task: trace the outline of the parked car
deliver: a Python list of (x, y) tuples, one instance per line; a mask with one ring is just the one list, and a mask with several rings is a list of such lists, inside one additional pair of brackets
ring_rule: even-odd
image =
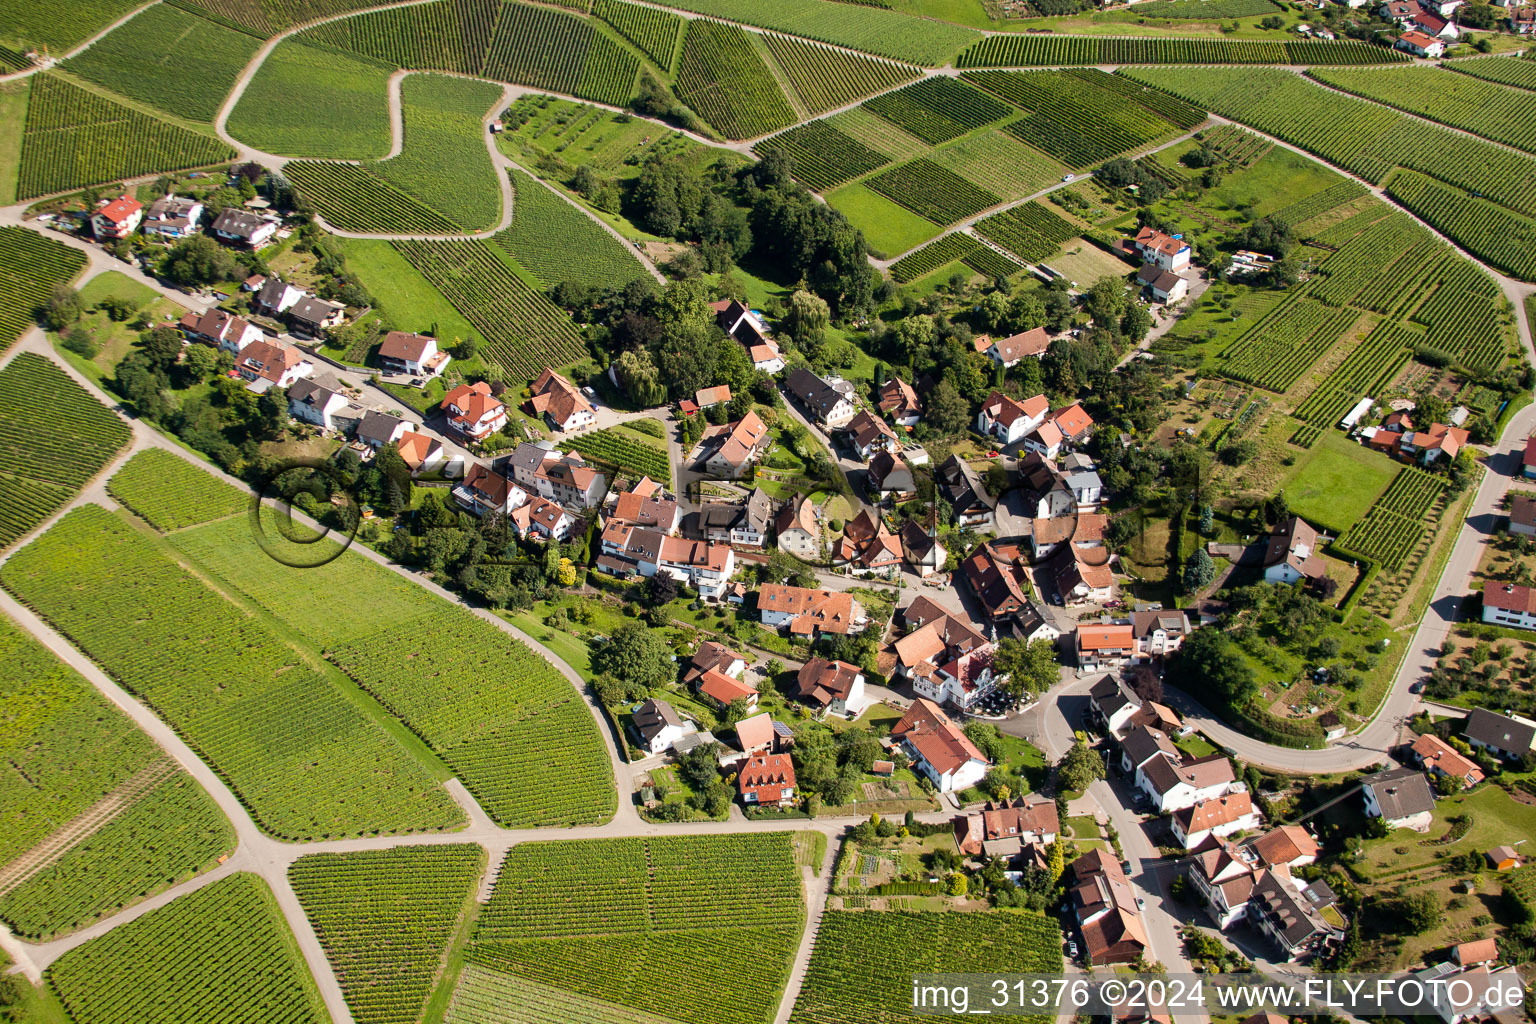
[(1069, 941), (1067, 944), (1067, 950), (1070, 957), (1075, 958), (1079, 955), (1079, 951), (1075, 941)]

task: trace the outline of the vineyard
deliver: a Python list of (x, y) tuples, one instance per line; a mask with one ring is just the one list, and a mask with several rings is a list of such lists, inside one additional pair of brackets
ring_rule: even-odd
[(467, 614), (443, 607), (326, 651), (327, 657), (403, 721), (448, 763), (494, 821), (506, 828), (586, 824), (607, 820), (614, 813), (615, 796), (607, 752), (588, 709), (564, 676), (520, 642)]
[(371, 171), (465, 230), (478, 231), (493, 227), (501, 218), (501, 194), (483, 135), (482, 119), (501, 99), (502, 89), (489, 83), (437, 75), (410, 75), (401, 84), (403, 147), (397, 157), (368, 166)]
[[(912, 976), (926, 973), (963, 972), (1053, 973), (1061, 971), (1061, 930), (1053, 920), (1037, 913), (1003, 910), (971, 914), (828, 910), (824, 913), (803, 983), (790, 1018), (791, 1024), (873, 1024), (886, 1021), (931, 1019), (912, 1014)], [(1039, 1024), (1047, 1018), (1037, 1016), (1018, 1019)]]
[(1176, 132), (1180, 127), (1147, 107), (1127, 105), (1126, 98), (1119, 90), (1100, 86), (1099, 81), (1110, 77), (1094, 71), (1089, 78), (1074, 72), (990, 72), (969, 72), (964, 78), (1024, 109), (1027, 116), (1009, 123), (1006, 130), (1075, 168), (1087, 167)]
[(862, 106), (929, 144), (939, 144), (1006, 117), (1012, 112), (1008, 106), (954, 79), (937, 76), (868, 101)]
[(694, 20), (688, 26), (677, 77), (677, 94), (707, 121), (729, 139), (744, 139), (766, 134), (793, 124), (798, 119), (768, 67), (753, 47), (747, 33), (741, 28), (706, 20)]
[(975, 225), (976, 232), (1026, 262), (1037, 262), (1054, 254), (1063, 243), (1079, 234), (1080, 229), (1036, 201), (991, 215)]
[(685, 26), (684, 20), (679, 16), (662, 10), (616, 0), (596, 0), (592, 10), (593, 16), (607, 23), (648, 56), (664, 70), (670, 71), (674, 63), (679, 39)]
[(966, 218), (1002, 201), (1000, 197), (970, 182), (927, 158), (919, 158), (878, 174), (864, 183), (869, 188), (921, 217), (941, 226)]
[(915, 68), (859, 55), (794, 38), (770, 33), (763, 37), (774, 60), (785, 75), (806, 109), (812, 114), (818, 114), (853, 102), (871, 93), (891, 88), (918, 76)]
[(1527, 214), (1536, 216), (1536, 159), (1366, 101), (1345, 96), (1286, 71), (1257, 69), (1241, 70), (1203, 68), (1122, 70), (1127, 77), (1164, 89), (1188, 101), (1244, 123), (1312, 153), (1378, 185), (1397, 167), (1412, 169)]
[(809, 188), (819, 192), (829, 191), (845, 182), (864, 175), (888, 163), (888, 159), (830, 125), (826, 120), (813, 120), (756, 144), (754, 149), (760, 156), (770, 149), (780, 149), (790, 158), (793, 176)]
[(22, 353), (0, 371), (0, 546), (9, 545), (59, 510), (131, 440), (128, 426), (46, 358), (30, 353)]
[(163, 533), (224, 518), (247, 510), (251, 500), (250, 496), (181, 458), (160, 449), (147, 449), (136, 454), (109, 478), (108, 490), (112, 497)]
[(521, 278), (505, 258), (498, 257), (499, 247), (489, 243), (411, 240), (393, 243), (398, 251), (439, 290), (484, 336), (486, 357), (504, 367), (511, 376), (531, 380), (546, 366), (563, 367), (585, 356), (585, 345), (567, 314)]
[(79, 251), (20, 227), (0, 226), (0, 352), (5, 351), (27, 330), (37, 322), (36, 315), (50, 295), (54, 285), (70, 281), (86, 265), (86, 256)]
[(327, 224), (339, 230), (367, 233), (456, 234), (461, 230), (457, 224), (362, 166), (341, 163), (296, 161), (286, 165), (285, 174), (297, 192), (308, 199)]
[(134, 9), (138, 4), (133, 0), (9, 0), (2, 6), (6, 37), (37, 46), (47, 46), (60, 51), (68, 50)]
[(1505, 355), (1507, 328), (1500, 312), (1502, 294), (1497, 285), (1479, 268), (1464, 260), (1452, 259), (1441, 265), (1439, 279), (1433, 292), (1413, 315), (1413, 319), (1427, 327), (1427, 340), (1430, 345), (1453, 353), (1458, 362), (1476, 372), (1487, 373), (1498, 367)]
[(552, 1020), (576, 1024), (676, 1024), (672, 1018), (646, 1013), (624, 1006), (487, 969), (469, 962), (463, 969), (446, 1016), (446, 1024), (549, 1024)]
[(1405, 61), (1406, 55), (1387, 48), (1354, 41), (1308, 41), (1282, 42), (1199, 38), (1108, 38), (1049, 35), (1030, 36), (1007, 34), (988, 37), (968, 48), (955, 62), (958, 68), (1016, 67), (1077, 65), (1198, 64), (1308, 64), (1365, 65)]
[(1536, 152), (1536, 95), (1486, 82), (1469, 76), (1451, 74), (1434, 66), (1415, 66), (1384, 70), (1363, 71), (1342, 69), (1323, 69), (1310, 72), (1311, 77), (1337, 89), (1491, 139), (1531, 152)]
[(619, 427), (589, 432), (562, 442), (561, 447), (567, 450), (575, 450), (594, 463), (635, 477), (648, 476), (669, 486), (671, 479), (670, 456), (664, 441), (653, 441)]
[(1422, 340), (1422, 336), (1396, 325), (1383, 323), (1377, 325), (1345, 359), (1297, 408), (1294, 415), (1318, 429), (1335, 427), (1361, 397), (1378, 398), (1409, 359), (1413, 350)]
[(772, 1018), (803, 923), (805, 909), (789, 833), (680, 836), (530, 844), (513, 847), (503, 863), (493, 895), (482, 912), (469, 960), (494, 970), (686, 1024), (764, 1024)]
[(627, 245), (614, 237), (580, 210), (529, 175), (513, 169), (512, 174), (515, 191), (514, 214), (510, 228), (496, 237), (496, 241), (548, 288), (569, 280), (597, 288), (621, 288), (647, 271)]
[(668, 0), (670, 6), (924, 66), (937, 66), (946, 63), (965, 45), (979, 37), (975, 30), (935, 20), (910, 16), (870, 6), (826, 0), (774, 0), (770, 4), (757, 0)]
[(0, 677), (0, 702), (15, 715), (0, 732), (0, 758), (14, 768), (0, 776), (0, 864), (8, 864), (46, 838), (56, 825), (72, 820), (160, 756), (154, 743), (92, 686), (8, 618), (0, 617), (0, 657), (7, 669)]
[(1442, 65), (1445, 69), (1488, 81), (1528, 90), (1536, 90), (1536, 63), (1530, 60), (1510, 57), (1497, 57), (1485, 59), (1449, 62)]
[(1339, 540), (1340, 548), (1373, 560), (1387, 572), (1396, 572), (1402, 567), (1425, 534), (1425, 528), (1441, 499), (1445, 485), (1443, 479), (1412, 467), (1404, 467), (1362, 519), (1356, 522)]
[(1016, 200), (1040, 191), (1050, 184), (1059, 181), (1065, 169), (1060, 162), (1025, 144), (1011, 133), (1004, 131), (990, 131), (934, 150), (927, 155), (936, 163), (1008, 201)]
[(97, 505), (77, 508), (4, 564), (0, 581), (167, 721), (235, 790), (260, 824), (273, 835), (298, 841), (373, 833), (444, 829), (460, 824), (464, 817), (420, 763), (273, 631), (181, 568), (157, 542)]
[(284, 918), (266, 884), (255, 874), (239, 873), (197, 890), (64, 954), (48, 969), (47, 977), (75, 1024), (181, 1024), (188, 1021), (217, 1021), (221, 1024), (318, 1024), (329, 1019)]
[(161, 121), (74, 85), (54, 73), (32, 76), (16, 195), (19, 200), (111, 181), (212, 164), (233, 158), (235, 152), (216, 139)]
[[(1198, 139), (1223, 158), (1239, 168), (1246, 168), (1257, 162), (1273, 148), (1273, 144), (1266, 138), (1239, 126), (1228, 124), (1199, 133)], [(1347, 180), (1343, 184), (1355, 184)]]
[(1019, 264), (985, 245), (970, 235), (959, 231), (944, 236), (898, 259), (890, 268), (893, 278), (899, 283), (906, 283), (926, 275), (954, 261), (959, 261), (974, 270), (992, 277), (1006, 277), (1022, 269)]
[(1536, 280), (1536, 221), (1442, 184), (1434, 179), (1409, 171), (1399, 171), (1388, 179), (1386, 188), (1389, 195), (1442, 233), (1457, 240), (1468, 252), (1496, 269), (1522, 280)]
[(37, 943), (83, 927), (215, 865), (218, 858), (233, 851), (237, 841), (232, 826), (200, 786), (182, 771), (175, 770), (111, 820), (78, 842), (55, 861), (0, 897), (0, 915), (16, 935)]
[[(354, 54), (324, 49), (289, 38), (280, 43), (264, 60), (231, 113), (226, 128), (233, 137), (263, 151), (292, 157), (367, 159), (382, 157), (392, 146), (386, 87), (393, 66)], [(325, 119), (310, 116), (314, 108), (327, 111)]]
[(1333, 185), (1285, 207), (1270, 216), (1275, 220), (1294, 227), (1368, 194), (1365, 187), (1350, 179), (1342, 179)]
[(1359, 312), (1350, 308), (1336, 309), (1297, 292), (1246, 332), (1223, 353), (1222, 375), (1280, 393), (1285, 392), (1360, 318)]
[(416, 1024), (438, 976), (451, 934), (471, 899), (484, 866), (485, 852), (477, 845), (468, 844), (315, 855), (300, 858), (289, 868), (289, 879), (336, 975), (357, 1024)]
[(64, 64), (63, 69), (128, 97), (189, 120), (210, 123), (241, 72), (260, 45), (260, 40), (165, 4), (151, 6)]
[(1091, 84), (1098, 89), (1115, 93), (1129, 99), (1177, 127), (1186, 130), (1194, 128), (1207, 120), (1207, 113), (1203, 109), (1187, 103), (1167, 93), (1141, 85), (1121, 76), (1101, 72), (1095, 69), (1080, 68), (1067, 71), (1067, 75)]
[(1278, 8), (1268, 0), (1152, 0), (1134, 7), (1138, 17), (1189, 20), (1201, 19), (1220, 20), (1276, 14)]
[(173, 4), (204, 15), (226, 24), (244, 29), (261, 38), (267, 38), (291, 26), (327, 16), (343, 13), (369, 5), (367, 0), (168, 0)]

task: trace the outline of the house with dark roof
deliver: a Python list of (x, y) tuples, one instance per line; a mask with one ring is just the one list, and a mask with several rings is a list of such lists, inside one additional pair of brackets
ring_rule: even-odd
[(677, 713), (669, 702), (655, 698), (651, 698), (641, 703), (631, 716), (631, 724), (642, 749), (651, 754), (660, 754), (669, 750), (688, 733), (694, 731)]
[(900, 442), (891, 426), (868, 410), (860, 410), (843, 429), (847, 441), (859, 458), (866, 461), (877, 452), (900, 452)]
[(842, 717), (855, 717), (862, 711), (865, 703), (865, 677), (858, 667), (845, 662), (815, 657), (805, 663), (797, 674), (792, 696), (818, 711)]
[(1292, 516), (1273, 527), (1266, 549), (1263, 562), (1265, 581), (1270, 583), (1293, 584), (1304, 579), (1318, 579), (1326, 574), (1326, 565), (1321, 556), (1321, 545), (1318, 531), (1299, 517)]
[(199, 233), (204, 206), (200, 200), (167, 195), (151, 204), (143, 224), (144, 235), (174, 240), (184, 238)]
[(1481, 708), (1473, 708), (1464, 722), (1463, 731), (1464, 738), (1474, 749), (1485, 750), (1496, 757), (1508, 760), (1519, 760), (1536, 751), (1536, 722), (1518, 715), (1497, 713)]
[(1147, 261), (1138, 272), (1137, 282), (1144, 289), (1154, 302), (1169, 304), (1180, 302), (1188, 293), (1188, 281), (1174, 272)]
[(247, 383), (250, 390), (263, 392), (273, 387), (286, 388), (302, 377), (308, 377), (313, 371), (313, 365), (298, 348), (290, 346), (282, 346), (264, 341), (257, 341), (245, 346), (236, 358), (236, 370)]
[(1119, 861), (1102, 850), (1094, 850), (1080, 857), (1070, 865), (1073, 881), (1070, 891), (1070, 900), (1084, 940), (1084, 952), (1090, 964), (1095, 966), (1136, 961), (1146, 953), (1149, 943), (1134, 893)]
[(291, 330), (296, 337), (308, 339), (321, 336), (326, 329), (340, 325), (345, 319), (345, 306), (340, 303), (327, 301), (311, 295), (307, 295), (295, 302), (287, 312)]
[(955, 525), (964, 529), (991, 530), (995, 525), (997, 499), (988, 493), (975, 469), (957, 455), (951, 455), (935, 472), (935, 484), (939, 496), (950, 503), (953, 510)]
[(757, 550), (764, 548), (772, 525), (773, 503), (761, 489), (757, 487), (745, 502), (737, 504), (717, 503), (703, 503), (698, 512), (684, 517), (684, 534), (718, 543)]
[(961, 564), (961, 574), (994, 623), (1017, 615), (1028, 604), (1022, 569), (1018, 562), (1016, 551), (1010, 558), (1003, 548), (993, 543), (985, 543)]
[(278, 218), (233, 207), (229, 207), (222, 211), (214, 221), (211, 232), (220, 242), (257, 249), (269, 243), (275, 235), (280, 225)]
[(785, 380), (785, 388), (803, 407), (811, 413), (819, 426), (828, 431), (838, 429), (849, 423), (855, 416), (856, 408), (847, 393), (803, 367), (798, 367), (790, 372)]
[(211, 308), (200, 313), (185, 312), (177, 324), (188, 341), (211, 345), (236, 356), (253, 342), (265, 340), (266, 336), (262, 330), (244, 319), (219, 308)]
[(1112, 735), (1118, 735), (1141, 705), (1141, 699), (1115, 674), (1106, 674), (1091, 687), (1089, 693), (1089, 712), (1094, 721), (1103, 729)]
[[(1204, 801), (1217, 798), (1243, 787), (1236, 779), (1230, 760), (1220, 753), (1201, 758), (1181, 759), (1165, 754), (1152, 758), (1135, 770), (1135, 782), (1159, 812), (1171, 813)], [(1147, 729), (1153, 734), (1164, 735), (1156, 730)]]
[(298, 379), (288, 389), (289, 413), (294, 418), (320, 427), (327, 431), (338, 429), (337, 416), (348, 408), (350, 404), (341, 384), (333, 375), (325, 374), (318, 377)]
[(365, 413), (360, 422), (356, 434), (357, 439), (372, 448), (377, 449), (387, 444), (398, 442), (402, 435), (415, 427), (413, 423), (393, 415), (375, 410), (370, 410)]
[(913, 469), (903, 456), (884, 449), (875, 453), (869, 462), (866, 477), (866, 488), (870, 495), (880, 501), (900, 504), (917, 498), (917, 487)]
[(865, 507), (860, 513), (846, 524), (843, 535), (838, 541), (833, 556), (833, 563), (857, 575), (879, 574), (888, 576), (899, 570), (905, 555), (900, 537), (889, 528), (880, 514)]
[(1382, 818), (1390, 829), (1408, 828), (1420, 832), (1427, 832), (1432, 821), (1435, 804), (1434, 792), (1423, 772), (1414, 768), (1401, 767), (1378, 772), (1362, 779), (1361, 786), (1367, 816)]
[(252, 305), (255, 312), (268, 317), (278, 317), (307, 295), (302, 290), (274, 275), (266, 278), (253, 296)]

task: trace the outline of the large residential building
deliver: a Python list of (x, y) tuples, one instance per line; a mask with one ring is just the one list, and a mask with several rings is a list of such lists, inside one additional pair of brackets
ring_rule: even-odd
[(1390, 829), (1408, 828), (1420, 832), (1427, 832), (1432, 821), (1435, 804), (1434, 793), (1424, 773), (1418, 769), (1404, 767), (1381, 771), (1361, 779), (1361, 789), (1367, 816), (1382, 818)]
[(439, 407), (446, 413), (448, 425), (452, 431), (467, 439), (475, 441), (482, 440), (506, 425), (508, 418), (505, 406), (491, 394), (490, 386), (483, 381), (472, 384), (463, 383), (448, 392)]
[(991, 436), (1001, 445), (1010, 445), (1022, 440), (1044, 422), (1049, 412), (1049, 403), (1044, 395), (1037, 395), (1021, 402), (994, 390), (983, 404), (977, 418), (977, 432)]
[(954, 821), (956, 843), (963, 855), (1010, 858), (1019, 855), (1025, 846), (1043, 848), (1057, 841), (1060, 834), (1060, 823), (1055, 801), (1033, 795), (1008, 801), (990, 801), (979, 811), (957, 816)]
[(1017, 550), (986, 542), (961, 564), (960, 572), (994, 623), (1017, 615), (1029, 604), (1023, 570), (1019, 564)]
[(814, 417), (817, 424), (827, 431), (839, 429), (849, 423), (855, 416), (856, 408), (851, 399), (851, 388), (845, 391), (804, 368), (797, 368), (790, 372), (785, 381), (785, 387)]
[[(1180, 759), (1164, 751), (1135, 768), (1135, 783), (1159, 812), (1172, 813), (1205, 801), (1221, 797), (1240, 788), (1230, 762), (1224, 754), (1214, 754), (1203, 758)], [(1161, 735), (1157, 730), (1146, 730)]]
[(994, 673), (992, 664), (996, 646), (960, 615), (945, 611), (928, 598), (920, 596), (902, 612), (902, 620), (909, 631), (889, 645), (896, 661), (891, 671), (894, 678), (910, 682), (916, 694), (942, 705), (947, 704), (965, 710), (1008, 679), (1007, 674)]
[(1188, 268), (1192, 257), (1192, 248), (1178, 236), (1173, 236), (1149, 227), (1142, 227), (1135, 237), (1133, 245), (1145, 262), (1153, 264), (1162, 269), (1176, 272)]
[(391, 331), (386, 334), (379, 351), (379, 358), (385, 370), (390, 372), (430, 377), (440, 375), (451, 360), (450, 354), (438, 350), (436, 339), (428, 335), (398, 331)]
[(1211, 838), (1191, 862), (1188, 875), (1195, 891), (1220, 929), (1227, 930), (1242, 921), (1254, 927), (1276, 947), (1285, 960), (1292, 961), (1310, 957), (1343, 940), (1347, 925), (1332, 891), (1321, 879), (1309, 884), (1293, 875), (1295, 870), (1315, 861), (1319, 847), (1300, 826), (1283, 826), (1238, 846), (1220, 838)]
[(682, 583), (694, 587), (702, 598), (714, 601), (722, 596), (735, 569), (735, 553), (729, 546), (668, 536), (657, 530), (647, 530), (616, 522), (603, 530), (602, 553), (596, 563), (598, 569), (618, 575), (637, 573), (646, 579), (663, 573)]
[(921, 696), (911, 705), (892, 731), (892, 738), (901, 744), (916, 769), (928, 777), (940, 792), (959, 792), (980, 783), (991, 764), (977, 747), (937, 704)]
[(1074, 634), (1074, 648), (1080, 670), (1091, 671), (1122, 666), (1135, 658), (1136, 644), (1132, 625), (1120, 623), (1081, 623)]
[(823, 635), (843, 635), (860, 632), (867, 625), (868, 619), (864, 609), (849, 593), (804, 588), (780, 584), (763, 584), (758, 593), (758, 608), (763, 625), (776, 629), (787, 626), (791, 635), (813, 638)]
[(542, 417), (555, 430), (568, 432), (592, 425), (595, 421), (595, 411), (591, 404), (572, 383), (546, 366), (531, 386), (528, 405), (532, 414)]

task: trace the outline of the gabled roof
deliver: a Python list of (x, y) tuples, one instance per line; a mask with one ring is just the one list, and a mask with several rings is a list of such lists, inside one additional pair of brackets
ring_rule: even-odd
[(881, 411), (902, 414), (921, 412), (921, 403), (915, 391), (911, 385), (897, 377), (893, 377), (880, 387), (878, 404)]
[(1473, 708), (1465, 721), (1463, 734), (1470, 740), (1475, 740), (1502, 750), (1521, 753), (1531, 750), (1536, 744), (1536, 723), (1526, 720), (1496, 713), (1482, 708)]
[(974, 744), (937, 704), (924, 698), (917, 698), (892, 730), (892, 737), (908, 744), (939, 775), (951, 774), (973, 760), (991, 764)]
[(1065, 436), (1071, 438), (1077, 438), (1094, 425), (1094, 421), (1079, 403), (1074, 403), (1053, 413), (1052, 420)]
[(853, 686), (862, 674), (857, 667), (842, 661), (832, 661), (816, 656), (804, 664), (797, 674), (795, 692), (796, 698), (820, 707), (828, 704), (835, 700), (847, 700), (851, 694)]
[(530, 405), (536, 415), (547, 415), (556, 423), (564, 424), (576, 413), (582, 411), (593, 413), (593, 407), (569, 381), (546, 366), (530, 388)]
[(996, 499), (988, 494), (975, 469), (957, 455), (951, 455), (939, 468), (936, 475), (936, 483), (940, 492), (953, 506), (957, 515), (979, 507), (992, 511), (996, 506)]
[(397, 449), (402, 459), (410, 469), (417, 470), (442, 449), (441, 443), (433, 437), (407, 430), (403, 432), (397, 442)]
[(1177, 765), (1164, 758), (1156, 758), (1144, 765), (1143, 772), (1160, 795), (1166, 795), (1181, 784), (1186, 784), (1197, 790), (1201, 790), (1236, 781), (1230, 763), (1224, 755), (1216, 754), (1208, 757)]
[(779, 803), (785, 791), (792, 791), (796, 785), (795, 773), (791, 757), (785, 754), (757, 755), (749, 759), (738, 774), (738, 784), (742, 794), (753, 793), (759, 803)]
[(770, 712), (763, 712), (737, 722), (736, 728), (737, 739), (743, 751), (772, 746), (775, 736), (774, 724)]
[(407, 421), (389, 414), (375, 410), (368, 410), (363, 417), (357, 429), (357, 435), (360, 440), (381, 445), (388, 442), (395, 430)]
[(500, 401), (491, 395), (490, 387), (484, 380), (473, 384), (463, 383), (447, 393), (439, 407), (445, 410), (456, 410), (460, 415), (451, 418), (456, 422), (469, 425), (475, 424), (504, 407)]
[(786, 377), (786, 387), (805, 405), (820, 415), (825, 416), (841, 402), (846, 400), (843, 395), (815, 374), (804, 368), (797, 367)]
[(778, 584), (764, 584), (759, 588), (758, 605), (760, 611), (774, 611), (796, 616), (790, 624), (791, 633), (808, 635), (817, 630), (828, 633), (843, 634), (850, 632), (856, 620), (862, 613), (862, 608), (849, 593), (810, 589)]
[(1464, 785), (1473, 785), (1483, 780), (1484, 774), (1477, 764), (1460, 753), (1435, 734), (1424, 734), (1416, 737), (1412, 745), (1412, 750), (1421, 760), (1426, 768), (1435, 768), (1462, 781)]
[(701, 389), (696, 392), (695, 401), (700, 408), (707, 408), (716, 404), (729, 403), (732, 399), (732, 394), (728, 385), (719, 385), (719, 386)]
[(633, 713), (632, 720), (643, 739), (648, 743), (666, 727), (682, 727), (682, 720), (671, 705), (664, 700), (652, 698), (642, 703), (638, 709)]
[(1113, 650), (1129, 650), (1135, 646), (1132, 628), (1129, 624), (1079, 624), (1077, 632), (1077, 646), (1079, 650), (1088, 651)]
[(737, 699), (747, 699), (756, 694), (756, 689), (743, 682), (714, 669), (704, 671), (698, 682), (698, 692), (722, 704), (728, 704)]
[(1184, 834), (1189, 835), (1213, 829), (1239, 821), (1255, 812), (1250, 794), (1244, 790), (1203, 801), (1175, 812), (1173, 816)]
[[(868, 479), (877, 490), (895, 490), (898, 485), (903, 489), (914, 485), (911, 468), (903, 458), (888, 451), (881, 451), (871, 458), (868, 467)], [(905, 473), (905, 480), (901, 480), (898, 475)]]
[(1426, 777), (1421, 771), (1411, 768), (1397, 768), (1376, 773), (1362, 779), (1362, 784), (1372, 792), (1384, 818), (1388, 820), (1395, 820), (1433, 811), (1435, 804), (1434, 795)]
[(745, 658), (739, 653), (715, 641), (704, 641), (690, 660), (689, 667), (685, 672), (684, 681), (691, 682), (711, 670), (730, 675), (729, 670), (736, 661), (745, 662)]
[(1010, 426), (1018, 419), (1032, 420), (1044, 415), (1049, 410), (1049, 403), (1044, 395), (1037, 395), (1020, 402), (998, 391), (993, 391), (983, 405), (982, 409), (988, 418), (1006, 427)]
[(818, 536), (819, 528), (815, 513), (815, 506), (808, 496), (801, 496), (788, 502), (780, 509), (775, 524), (776, 532), (781, 535), (791, 530), (800, 529), (814, 536)]
[(1286, 564), (1305, 576), (1316, 579), (1326, 573), (1326, 565), (1320, 556), (1317, 531), (1308, 523), (1294, 515), (1274, 527), (1267, 545), (1263, 563), (1266, 568)]
[(1126, 706), (1140, 707), (1141, 701), (1131, 689), (1113, 675), (1105, 675), (1090, 688), (1089, 695), (1091, 700), (1106, 719), (1111, 718)]
[(1176, 764), (1182, 755), (1163, 731), (1141, 726), (1129, 731), (1122, 741), (1122, 751), (1133, 767), (1139, 767), (1160, 756), (1166, 757)]
[(768, 429), (755, 411), (748, 411), (741, 419), (709, 430), (703, 438), (709, 450), (705, 459), (719, 457), (732, 467), (741, 467), (768, 441)]
[(1485, 606), (1505, 611), (1524, 613), (1536, 613), (1536, 589), (1527, 586), (1507, 583), (1501, 585), (1495, 582), (1484, 587), (1483, 601)]
[(889, 441), (896, 441), (895, 431), (884, 421), (867, 410), (861, 410), (843, 429), (851, 435), (853, 440), (859, 448), (866, 448), (883, 438)]
[(1001, 339), (995, 339), (990, 347), (996, 349), (998, 354), (1005, 363), (1011, 363), (1026, 357), (1042, 355), (1049, 346), (1049, 337), (1042, 326)]
[(379, 351), (380, 357), (408, 361), (419, 361), (424, 355), (429, 345), (436, 345), (436, 339), (430, 336), (400, 331), (391, 331), (386, 334)]
[(115, 224), (120, 224), (126, 221), (143, 208), (143, 204), (135, 198), (124, 195), (107, 203), (95, 211), (94, 216), (102, 218)]
[(1263, 863), (1271, 866), (1283, 864), (1288, 865), (1305, 858), (1316, 858), (1319, 852), (1319, 845), (1301, 825), (1282, 825), (1251, 841), (1248, 845)]

